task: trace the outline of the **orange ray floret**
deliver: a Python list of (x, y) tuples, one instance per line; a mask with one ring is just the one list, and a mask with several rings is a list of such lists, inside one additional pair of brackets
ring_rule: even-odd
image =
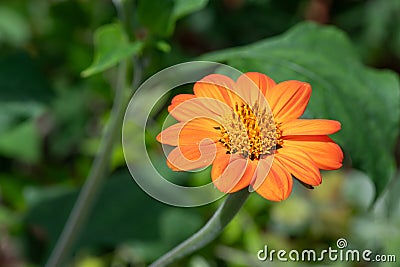
[(276, 84), (271, 78), (263, 74), (252, 72), (241, 75), (236, 82), (226, 76), (218, 74), (208, 75), (194, 85), (194, 94), (185, 94), (174, 97), (168, 109), (170, 113), (179, 122), (162, 131), (156, 138), (161, 143), (176, 146), (169, 154), (167, 160), (168, 166), (175, 171), (188, 171), (212, 165), (211, 177), (216, 188), (225, 193), (232, 193), (249, 186), (264, 198), (274, 201), (284, 200), (291, 194), (294, 177), (310, 187), (319, 185), (322, 181), (320, 169), (331, 170), (342, 167), (343, 155), (341, 148), (327, 136), (339, 131), (341, 127), (339, 121), (320, 119), (299, 119), (303, 114), (308, 104), (311, 94), (311, 87), (308, 83), (292, 80)]

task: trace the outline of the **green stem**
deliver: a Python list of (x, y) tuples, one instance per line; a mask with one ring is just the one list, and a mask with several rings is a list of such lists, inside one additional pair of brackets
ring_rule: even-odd
[(82, 227), (92, 207), (101, 186), (109, 170), (109, 166), (110, 158), (117, 136), (119, 136), (124, 115), (124, 112), (128, 103), (125, 93), (126, 83), (127, 63), (124, 61), (119, 65), (115, 99), (108, 125), (102, 138), (98, 154), (94, 160), (87, 179), (81, 191), (56, 245), (52, 252), (48, 261), (45, 267), (56, 267), (61, 266), (65, 258), (69, 254), (70, 250)]
[[(121, 127), (123, 122), (124, 114), (130, 99), (125, 92), (127, 88), (127, 82), (128, 62), (125, 60), (118, 65), (118, 73), (115, 97), (110, 118), (101, 141), (99, 150), (94, 160), (85, 183), (82, 188), (63, 230), (46, 264), (46, 267), (56, 267), (61, 266), (65, 259), (69, 254), (71, 249), (95, 202), (97, 194), (98, 194), (109, 170), (110, 159), (116, 139), (120, 134)], [(126, 31), (128, 35), (132, 34), (131, 29), (131, 19), (130, 14), (132, 13), (129, 7), (131, 0), (114, 0), (113, 2), (117, 9), (120, 19), (124, 23)], [(134, 75), (135, 87), (130, 88), (129, 97), (139, 85), (141, 80), (141, 69), (136, 65), (137, 57), (134, 61), (135, 77)]]
[(163, 267), (203, 247), (216, 238), (234, 217), (238, 212), (248, 197), (250, 193), (246, 188), (238, 192), (229, 195), (226, 199), (206, 224), (206, 225), (193, 235), (150, 265), (149, 267)]

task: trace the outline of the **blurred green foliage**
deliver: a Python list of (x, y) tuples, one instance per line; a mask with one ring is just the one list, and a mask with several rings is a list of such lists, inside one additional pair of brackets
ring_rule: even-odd
[[(43, 266), (65, 222), (79, 190), (86, 178), (110, 113), (113, 100), (117, 63), (133, 57), (139, 58), (140, 66), (133, 66), (133, 77), (141, 67), (143, 79), (170, 65), (199, 58), (224, 62), (243, 71), (260, 71), (277, 80), (297, 79), (310, 82), (313, 87), (313, 95), (305, 116), (336, 119), (342, 122), (343, 130), (334, 137), (346, 153), (343, 170), (324, 173), (323, 185), (311, 191), (297, 185), (289, 199), (281, 203), (271, 203), (254, 194), (219, 239), (197, 253), (178, 262), (174, 266), (264, 266), (268, 263), (257, 261), (256, 253), (266, 245), (274, 249), (326, 249), (342, 237), (347, 239), (352, 248), (372, 250), (377, 253), (395, 254), (400, 261), (399, 137), (400, 103), (399, 73), (400, 69), (400, 6), (398, 0), (299, 0), (278, 1), (266, 0), (158, 0), (90, 1), (86, 0), (40, 1), (17, 0), (0, 3), (0, 266)], [(68, 266), (145, 266), (199, 229), (211, 215), (220, 202), (203, 207), (187, 209), (171, 207), (160, 203), (146, 195), (132, 180), (124, 164), (121, 145), (116, 145), (112, 154), (112, 172), (103, 187), (93, 211), (78, 240)], [(149, 126), (148, 147), (152, 155), (160, 155), (160, 147), (154, 139), (166, 114), (164, 101), (154, 113), (154, 123)], [(194, 174), (180, 173), (169, 178), (191, 186), (209, 182), (209, 170)], [(337, 262), (331, 266), (398, 266), (394, 263)], [(304, 266), (304, 263), (269, 262), (269, 266)], [(165, 166), (164, 158), (156, 156), (155, 166)], [(120, 19), (122, 15), (131, 25), (131, 29)]]
[[(313, 92), (305, 117), (312, 118), (328, 118), (337, 120), (342, 123), (342, 129), (334, 138), (342, 145), (352, 160), (353, 166), (365, 171), (369, 174), (374, 181), (379, 194), (393, 175), (395, 168), (393, 153), (388, 147), (394, 147), (399, 133), (398, 129), (400, 114), (400, 87), (398, 75), (388, 71), (376, 70), (362, 66), (350, 42), (342, 32), (334, 28), (318, 26), (314, 24), (300, 24), (284, 34), (271, 40), (260, 41), (244, 47), (211, 53), (202, 57), (202, 59), (227, 62), (227, 64), (243, 71), (257, 71), (263, 73), (267, 73), (279, 81), (294, 79), (308, 82), (312, 84)], [(369, 146), (365, 144), (379, 144), (379, 146)], [(359, 112), (362, 107), (364, 112)]]

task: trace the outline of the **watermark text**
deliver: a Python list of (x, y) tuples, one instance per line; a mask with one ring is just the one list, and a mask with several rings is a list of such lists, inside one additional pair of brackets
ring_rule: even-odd
[(334, 261), (357, 262), (363, 261), (368, 262), (396, 262), (396, 255), (388, 254), (390, 255), (383, 255), (375, 254), (369, 249), (362, 250), (352, 249), (346, 249), (347, 245), (347, 239), (341, 238), (336, 241), (336, 248), (329, 247), (318, 252), (312, 249), (305, 249), (300, 251), (294, 249), (289, 251), (281, 249), (282, 250), (269, 250), (267, 245), (262, 249), (257, 252), (257, 258), (261, 261), (280, 261), (284, 262), (288, 261), (307, 262), (321, 262), (326, 260), (334, 262)]

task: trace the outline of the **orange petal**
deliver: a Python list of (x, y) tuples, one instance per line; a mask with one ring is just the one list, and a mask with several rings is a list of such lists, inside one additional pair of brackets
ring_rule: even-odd
[(227, 104), (231, 107), (233, 107), (235, 103), (241, 103), (241, 99), (234, 93), (235, 87), (236, 86), (234, 81), (228, 77), (224, 75), (218, 74), (212, 74), (205, 77), (199, 81), (195, 83), (193, 90), (196, 96), (199, 97), (212, 98), (220, 101)]
[(209, 139), (215, 142), (219, 139), (221, 135), (220, 131), (215, 129), (214, 127), (222, 127), (218, 123), (212, 120), (204, 118), (198, 118), (187, 122), (180, 122), (173, 125), (167, 128), (160, 133), (156, 138), (158, 142), (165, 144), (173, 146), (184, 145), (198, 145), (202, 140)]
[[(251, 80), (252, 80), (262, 93), (265, 96), (276, 84), (274, 80), (273, 80), (269, 77), (267, 75), (256, 72), (249, 72), (244, 74), (250, 79)], [(238, 83), (241, 78), (239, 76)]]
[(279, 122), (292, 119), (296, 119), (301, 116), (304, 112), (309, 101), (311, 94), (311, 87), (308, 83), (292, 80), (294, 81), (285, 81), (276, 85), (271, 91), (270, 89), (271, 94), (267, 94), (267, 98), (276, 120)]
[(259, 107), (262, 109), (266, 108), (266, 110), (270, 110), (269, 104), (265, 96), (267, 92), (271, 90), (275, 86), (275, 82), (267, 76), (263, 74), (255, 72), (250, 72), (242, 75), (238, 78), (237, 83), (236, 90), (241, 97), (245, 100), (247, 104), (249, 104), (254, 107), (254, 105), (257, 101)]
[(294, 147), (306, 152), (315, 163), (319, 169), (330, 170), (339, 169), (342, 165), (343, 157), (343, 153), (341, 149), (332, 139), (327, 136), (323, 135), (312, 136), (291, 136), (287, 138), (284, 138), (283, 147)]
[(288, 171), (294, 176), (298, 179), (307, 184), (312, 186), (316, 186), (321, 184), (322, 180), (320, 172), (318, 168), (312, 159), (304, 152), (296, 148), (290, 147), (283, 147), (278, 149), (275, 155), (275, 160), (279, 160)]
[(279, 159), (275, 158), (273, 163), (271, 169), (269, 169), (269, 163), (261, 159), (257, 171), (257, 179), (262, 180), (262, 183), (255, 189), (258, 194), (267, 199), (273, 201), (280, 201), (286, 199), (290, 194), (292, 190), (293, 180), (290, 173), (284, 166)]
[(163, 144), (165, 144), (173, 146), (178, 146), (179, 137), (179, 133), (185, 124), (184, 122), (179, 122), (181, 123), (177, 123), (167, 128), (158, 134), (156, 138), (157, 141)]
[(270, 155), (266, 157), (263, 157), (259, 160), (257, 165), (256, 174), (251, 182), (251, 186), (253, 190), (257, 190), (267, 177), (268, 174), (273, 164), (274, 156)]
[(174, 108), (178, 105), (187, 100), (189, 100), (195, 98), (196, 96), (192, 94), (180, 94), (175, 96), (174, 96), (172, 100), (171, 101), (171, 106), (170, 104), (169, 109), (173, 109)]
[(231, 108), (227, 105), (218, 100), (210, 98), (193, 98), (182, 102), (175, 106), (171, 104), (168, 108), (169, 114), (179, 121), (189, 121), (195, 118), (207, 118), (212, 119), (216, 121), (220, 121), (223, 114), (226, 114), (227, 112), (231, 112)]
[(295, 119), (287, 122), (283, 122), (279, 128), (282, 130), (282, 136), (299, 135), (323, 135), (332, 134), (340, 130), (341, 126), (340, 122), (334, 120), (316, 119)]
[(210, 165), (214, 161), (217, 151), (217, 147), (214, 143), (210, 142), (202, 142), (199, 146), (195, 145), (190, 145), (177, 147), (170, 152), (167, 159), (167, 164), (172, 170), (177, 171), (185, 171), (197, 169), (206, 167)]
[(227, 90), (231, 89), (232, 90), (234, 86), (234, 81), (228, 77), (224, 75), (218, 74), (212, 74), (205, 77), (199, 81), (195, 83), (193, 90), (195, 95), (198, 97), (207, 97), (216, 99), (222, 102), (226, 102), (229, 100), (227, 94)]
[[(268, 106), (267, 102), (262, 92), (259, 88), (257, 84), (245, 74), (243, 74), (237, 79), (235, 90), (240, 97), (242, 98), (245, 103), (253, 107), (254, 107), (257, 102), (259, 106), (261, 102), (263, 107)], [(254, 74), (250, 74), (248, 75), (255, 76)]]
[(200, 144), (201, 141), (209, 139), (215, 142), (219, 140), (221, 136), (221, 131), (214, 128), (215, 127), (222, 127), (220, 124), (210, 119), (202, 118), (197, 118), (186, 123), (183, 127), (179, 133), (179, 145)]
[(214, 184), (221, 192), (228, 193), (232, 193), (241, 190), (249, 185), (253, 177), (256, 166), (252, 161), (243, 158), (242, 156), (235, 154), (232, 155), (219, 153), (216, 158), (213, 164), (211, 175)]

